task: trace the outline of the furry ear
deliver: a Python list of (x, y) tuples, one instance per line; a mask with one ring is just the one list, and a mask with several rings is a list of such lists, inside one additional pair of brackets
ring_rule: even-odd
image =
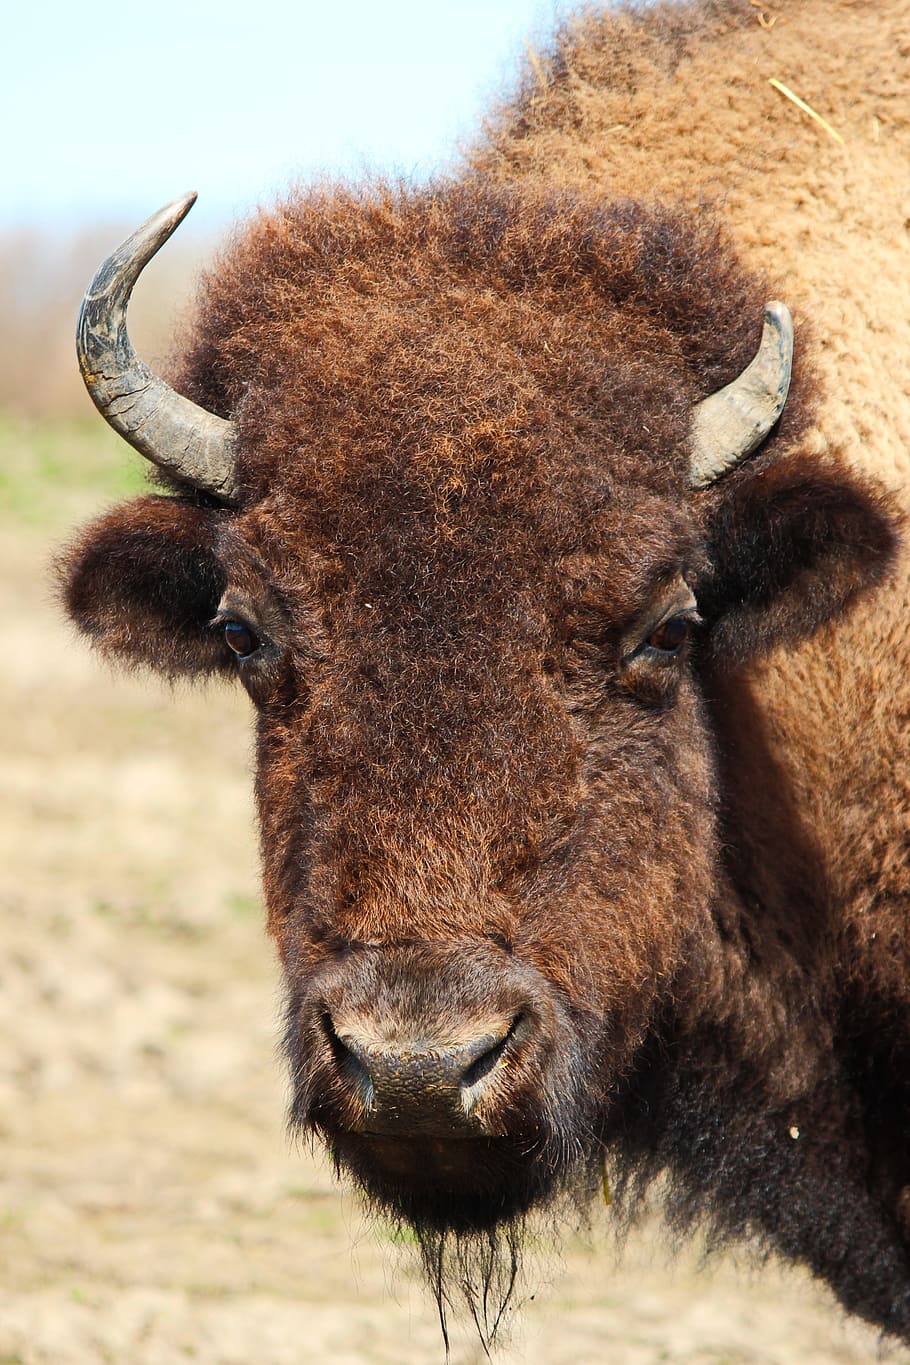
[(219, 638), (205, 628), (216, 612), (226, 579), (215, 550), (220, 525), (229, 514), (222, 510), (201, 508), (175, 498), (146, 495), (118, 508), (88, 526), (57, 562), (64, 602), (71, 619), (104, 651), (134, 665), (145, 665), (169, 675), (200, 673), (228, 665), (227, 655)]
[(805, 638), (825, 622), (843, 612), (885, 577), (897, 553), (902, 518), (892, 498), (878, 485), (820, 458), (801, 456), (790, 462), (785, 458), (769, 465), (746, 467), (715, 487), (707, 503), (706, 540), (709, 568), (698, 590), (699, 610), (709, 626), (710, 661), (717, 667), (732, 667), (779, 644)]

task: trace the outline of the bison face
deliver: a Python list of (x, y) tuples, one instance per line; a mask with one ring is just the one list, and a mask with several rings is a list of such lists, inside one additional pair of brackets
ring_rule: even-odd
[[(291, 986), (287, 1041), (296, 1083), (295, 1118), (323, 1132), (372, 1195), (418, 1221), (478, 1227), (497, 1221), (543, 1195), (595, 1138), (605, 1099), (632, 1059), (660, 991), (667, 987), (710, 893), (712, 829), (709, 750), (690, 668), (690, 637), (699, 626), (693, 593), (680, 571), (641, 559), (624, 574), (617, 557), (598, 566), (572, 557), (531, 575), (506, 558), (502, 525), (480, 555), (435, 565), (431, 546), (399, 566), (393, 552), (354, 555), (356, 586), (339, 593), (331, 623), (323, 613), (305, 655), (293, 649), (307, 629), (299, 616), (283, 646), (253, 628), (262, 654), (239, 662), (261, 707), (258, 788), (270, 912)], [(425, 581), (416, 599), (411, 588), (417, 563)], [(230, 620), (255, 621), (236, 603)]]
[[(802, 450), (812, 385), (798, 372), (784, 419), (762, 348), (752, 365), (738, 435), (716, 410), (692, 407), (741, 371), (758, 344), (761, 293), (708, 228), (669, 215), (468, 186), (431, 194), (305, 201), (259, 224), (214, 277), (181, 385), (222, 416), (194, 446), (176, 396), (162, 384), (141, 423), (93, 391), (111, 421), (182, 484), (179, 497), (142, 499), (105, 517), (72, 547), (65, 570), (68, 609), (107, 651), (172, 672), (227, 672), (240, 678), (258, 710), (258, 791), (267, 907), (288, 981), (287, 1045), (294, 1081), (294, 1122), (322, 1135), (372, 1198), (424, 1229), (488, 1230), (545, 1201), (594, 1161), (613, 1137), (617, 1097), (658, 1018), (672, 1015), (694, 946), (707, 940), (717, 872), (712, 677), (835, 616), (885, 572), (895, 537), (883, 499), (835, 463)], [(709, 426), (737, 468), (690, 463)], [(754, 397), (768, 390), (771, 409), (757, 420)]]

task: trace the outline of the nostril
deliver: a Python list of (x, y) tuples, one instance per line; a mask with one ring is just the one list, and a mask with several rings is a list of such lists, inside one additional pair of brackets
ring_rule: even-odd
[(341, 1041), (335, 1030), (331, 1015), (327, 1011), (322, 1014), (320, 1021), (329, 1045), (337, 1064), (341, 1064), (345, 1057), (350, 1056), (349, 1051)]
[(460, 1084), (465, 1088), (472, 1088), (492, 1071), (497, 1065), (513, 1039), (524, 1017), (523, 1013), (519, 1013), (514, 1018), (508, 1030), (499, 1040), (495, 1042), (464, 1071)]
[(363, 1061), (359, 1058), (354, 1050), (343, 1041), (336, 1031), (331, 1015), (326, 1011), (321, 1018), (322, 1026), (339, 1075), (355, 1088), (360, 1094), (365, 1103), (369, 1104), (372, 1097), (372, 1079)]

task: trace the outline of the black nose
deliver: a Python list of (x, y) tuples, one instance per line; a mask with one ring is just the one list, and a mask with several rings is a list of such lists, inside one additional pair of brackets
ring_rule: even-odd
[(484, 1131), (483, 1102), (502, 1083), (509, 1065), (523, 1046), (531, 1029), (528, 1019), (520, 1012), (511, 1017), (475, 1021), (455, 1038), (403, 1037), (398, 1029), (392, 1037), (384, 1037), (362, 1016), (354, 1020), (323, 1015), (323, 1023), (334, 1057), (338, 1078), (360, 1110), (360, 1130), (381, 1133), (448, 1133)]

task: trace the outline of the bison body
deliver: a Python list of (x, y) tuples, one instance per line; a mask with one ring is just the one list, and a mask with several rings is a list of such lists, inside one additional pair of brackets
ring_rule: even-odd
[[(269, 922), (286, 973), (294, 1122), (323, 1136), (373, 1201), (412, 1222), (438, 1274), (447, 1239), (492, 1275), (489, 1248), (501, 1234), (511, 1258), (527, 1210), (591, 1192), (604, 1159), (628, 1202), (662, 1172), (676, 1221), (708, 1220), (719, 1236), (752, 1236), (825, 1277), (848, 1308), (910, 1340), (910, 999), (907, 970), (908, 646), (906, 562), (900, 544), (910, 407), (906, 397), (906, 96), (892, 70), (907, 55), (906, 4), (786, 3), (769, 29), (745, 0), (588, 17), (567, 25), (457, 178), (420, 188), (381, 186), (302, 193), (252, 224), (211, 270), (175, 383), (209, 417), (204, 440), (230, 452), (230, 476), (214, 478), (123, 399), (150, 382), (142, 374), (111, 397), (86, 361), (86, 379), (108, 416), (163, 469), (170, 491), (119, 507), (86, 531), (67, 554), (65, 594), (73, 618), (109, 653), (171, 673), (238, 675), (255, 703), (263, 867)], [(693, 411), (740, 376), (758, 348), (765, 302), (776, 293), (796, 314), (796, 356), (787, 406), (719, 476), (693, 478)], [(854, 150), (846, 152), (767, 84), (782, 71), (805, 93), (824, 90)]]

